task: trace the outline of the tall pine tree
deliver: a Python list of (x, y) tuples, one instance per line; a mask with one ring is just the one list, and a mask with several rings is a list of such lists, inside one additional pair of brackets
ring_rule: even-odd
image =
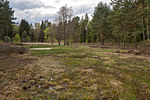
[(13, 20), (15, 20), (14, 15), (14, 9), (13, 11), (9, 4), (9, 1), (5, 0), (0, 0), (0, 39), (4, 40), (4, 37), (7, 37), (7, 38), (6, 42), (7, 41), (9, 36), (11, 39), (13, 35), (13, 28), (12, 24), (14, 23)]
[(106, 4), (105, 4), (102, 2), (101, 1), (95, 9), (92, 22), (93, 33), (96, 34), (97, 38), (97, 42), (98, 41), (100, 40), (102, 44), (103, 46), (104, 44), (104, 43), (106, 36), (109, 36), (107, 35), (109, 32), (109, 21), (110, 7)]

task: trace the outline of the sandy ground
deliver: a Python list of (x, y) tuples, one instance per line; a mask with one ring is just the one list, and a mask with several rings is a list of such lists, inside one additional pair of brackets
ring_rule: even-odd
[(31, 48), (28, 50), (51, 50), (53, 48)]

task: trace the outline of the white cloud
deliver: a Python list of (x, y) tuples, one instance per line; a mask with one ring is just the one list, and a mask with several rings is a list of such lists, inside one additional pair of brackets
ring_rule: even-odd
[(58, 10), (59, 12), (60, 7), (65, 5), (66, 4), (70, 7), (71, 5), (74, 11), (74, 16), (81, 16), (87, 13), (90, 15), (94, 12), (94, 9), (95, 7), (100, 1), (108, 3), (111, 1), (109, 0), (10, 0), (11, 7), (15, 10), (15, 17), (17, 17), (17, 19), (18, 23), (21, 19), (25, 19), (32, 23), (34, 22), (38, 22), (42, 20), (47, 19), (51, 21), (53, 21), (57, 13)]

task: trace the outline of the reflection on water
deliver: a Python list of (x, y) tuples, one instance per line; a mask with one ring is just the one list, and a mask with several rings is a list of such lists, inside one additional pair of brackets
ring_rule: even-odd
[(49, 86), (49, 90), (52, 90), (54, 88), (51, 86)]

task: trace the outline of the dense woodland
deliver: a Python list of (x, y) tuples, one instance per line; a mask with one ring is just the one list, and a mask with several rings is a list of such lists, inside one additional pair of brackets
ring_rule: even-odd
[(9, 1), (5, 0), (0, 0), (0, 41), (11, 42), (51, 42), (52, 44), (57, 41), (60, 46), (62, 41), (63, 43), (64, 41), (64, 45), (68, 45), (71, 43), (102, 43), (103, 46), (106, 42), (109, 43), (114, 43), (123, 44), (125, 48), (125, 46), (129, 43), (134, 43), (136, 48), (137, 46), (137, 42), (139, 42), (150, 38), (150, 0), (112, 0), (110, 4), (108, 4), (101, 2), (95, 7), (95, 11), (94, 11), (92, 20), (89, 20), (88, 14), (86, 14), (81, 18), (77, 16), (73, 17), (73, 11), (72, 7), (67, 7), (67, 5), (61, 7), (57, 14), (56, 18), (54, 22), (50, 22), (47, 20), (43, 20), (42, 22), (38, 23), (31, 24), (25, 20), (23, 18), (20, 23), (14, 23), (16, 18), (14, 18), (14, 11), (9, 5)]

